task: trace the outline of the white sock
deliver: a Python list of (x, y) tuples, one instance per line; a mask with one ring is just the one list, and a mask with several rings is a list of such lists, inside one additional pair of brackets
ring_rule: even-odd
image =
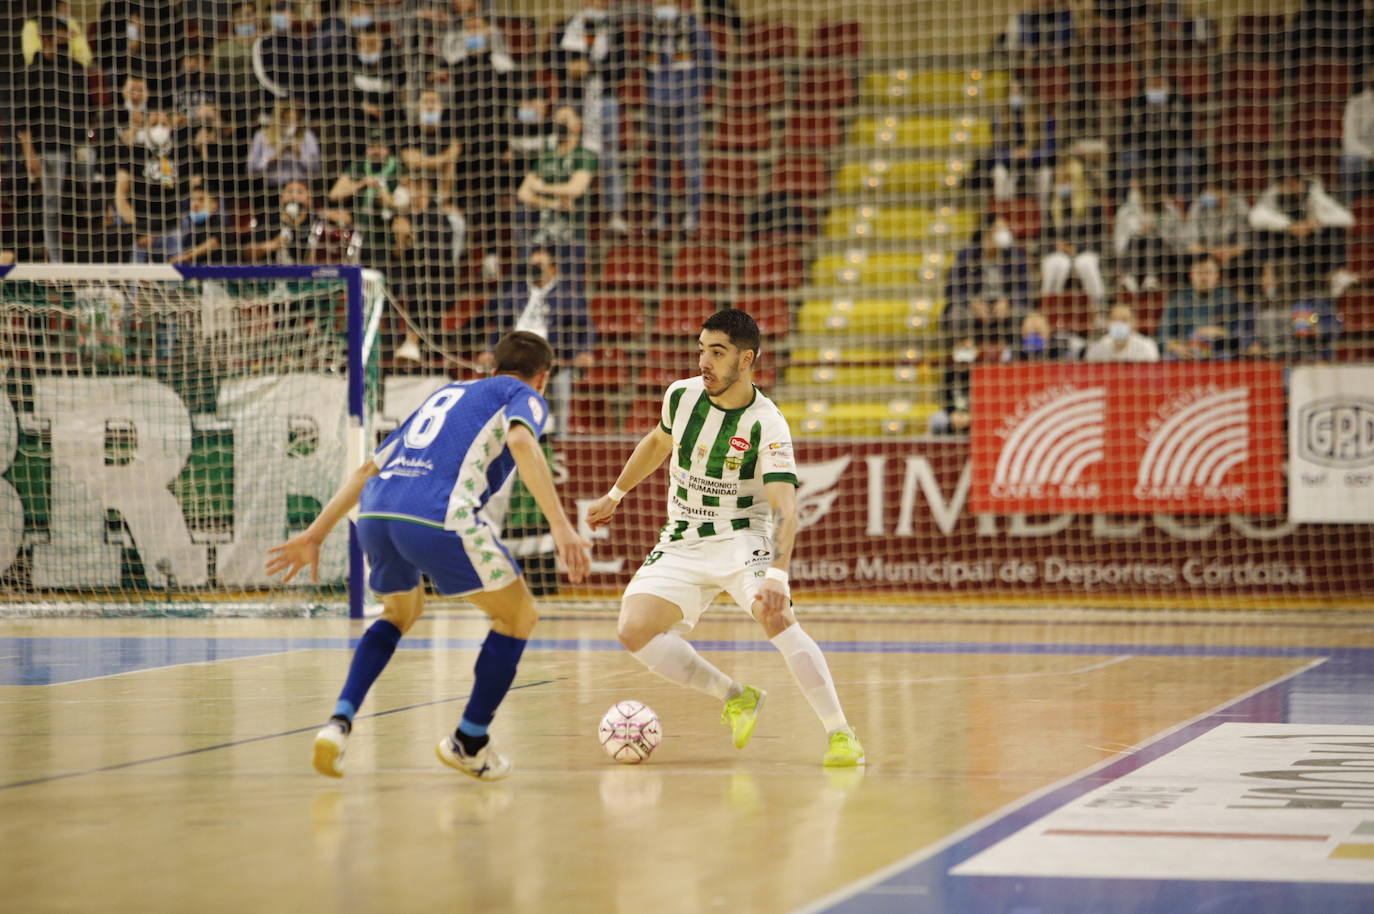
[(664, 633), (656, 636), (646, 645), (638, 651), (632, 652), (632, 656), (654, 673), (674, 683), (690, 687), (724, 701), (743, 690), (737, 682), (706, 661), (691, 645), (675, 633)]
[(799, 625), (795, 623), (771, 639), (771, 643), (779, 650), (798, 684), (828, 733), (847, 727), (847, 720), (841, 707), (827, 663), (818, 645)]

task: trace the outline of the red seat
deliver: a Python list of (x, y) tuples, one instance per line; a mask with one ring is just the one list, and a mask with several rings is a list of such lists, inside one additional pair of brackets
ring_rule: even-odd
[(804, 69), (800, 76), (795, 104), (798, 109), (837, 109), (847, 107), (854, 99), (854, 84), (852, 74), (846, 69), (842, 68)]
[(1362, 276), (1374, 276), (1374, 243), (1368, 242), (1352, 242), (1348, 247), (1347, 265), (1349, 269)]
[(1364, 196), (1355, 199), (1352, 206), (1352, 210), (1355, 220), (1355, 225), (1352, 230), (1352, 234), (1359, 236), (1374, 235), (1374, 196)]
[[(653, 348), (646, 350), (644, 367), (639, 374), (638, 386), (642, 389), (648, 389), (660, 392), (674, 381), (698, 375), (700, 371), (695, 350), (695, 343), (684, 342), (674, 346)], [(691, 334), (693, 341), (698, 336), (700, 325)]]
[(1021, 197), (1008, 200), (994, 202), (991, 207), (992, 212), (1006, 220), (1016, 238), (1024, 243), (1038, 239), (1041, 227), (1041, 215), (1037, 201), (1032, 197)]
[(582, 370), (573, 383), (574, 390), (580, 393), (591, 392), (618, 391), (628, 389), (631, 385), (633, 378), (633, 370), (627, 353), (624, 349), (603, 347), (593, 351), (594, 364)]
[(536, 19), (516, 16), (503, 16), (494, 18), (493, 24), (501, 33), (504, 38), (507, 49), (512, 57), (518, 60), (533, 56), (538, 51), (538, 32)]
[[(646, 99), (646, 92), (645, 77), (643, 69), (639, 67), (630, 67), (626, 69), (625, 76), (619, 87), (618, 96), (622, 105), (626, 107), (644, 107)], [(624, 118), (622, 122), (622, 128), (629, 122), (629, 118)]]
[(1273, 138), (1273, 111), (1267, 105), (1230, 105), (1223, 110), (1214, 135), (1213, 160), (1218, 167), (1238, 180), (1251, 174), (1262, 180), (1267, 170), (1268, 150)]
[(826, 151), (839, 147), (843, 142), (843, 131), (836, 114), (822, 112), (806, 112), (789, 116), (784, 134), (783, 145), (784, 149), (809, 151), (814, 150)]
[(731, 59), (735, 53), (735, 44), (733, 32), (728, 26), (721, 22), (713, 20), (703, 23), (718, 61)]
[(863, 32), (861, 22), (853, 20), (836, 21), (824, 20), (817, 25), (812, 35), (810, 54), (816, 58), (859, 58), (863, 52)]
[(625, 423), (626, 431), (633, 434), (643, 435), (662, 422), (662, 399), (655, 397), (642, 397), (633, 401)]
[(731, 82), (726, 104), (735, 108), (770, 108), (783, 104), (786, 99), (786, 85), (782, 70), (778, 68), (752, 68), (737, 70)]
[(661, 270), (659, 249), (649, 246), (612, 247), (607, 253), (602, 269), (601, 284), (607, 288), (618, 289), (655, 288), (659, 285)]
[(703, 322), (719, 309), (711, 299), (698, 296), (678, 296), (664, 298), (660, 303), (658, 311), (653, 323), (652, 332), (659, 335), (672, 337), (683, 336), (694, 338), (700, 333)]
[(654, 193), (658, 168), (662, 167), (671, 169), (670, 182), (670, 191), (675, 197), (686, 192), (686, 178), (679, 162), (661, 162), (658, 158), (651, 156), (642, 156), (629, 181), (630, 192), (645, 195)]
[(1139, 89), (1135, 64), (1129, 60), (1093, 63), (1088, 65), (1088, 78), (1096, 86), (1099, 96), (1104, 100), (1122, 102), (1130, 99), (1136, 95)]
[(793, 24), (776, 20), (752, 20), (746, 23), (742, 38), (739, 56), (741, 60), (751, 61), (760, 60), (781, 60), (799, 56), (800, 50), (797, 28)]
[(700, 241), (715, 242), (738, 242), (744, 239), (747, 228), (747, 218), (740, 200), (734, 197), (712, 195), (704, 198), (699, 213), (698, 231), (695, 237)]
[(1318, 148), (1331, 144), (1339, 144), (1342, 138), (1344, 110), (1344, 104), (1323, 104), (1309, 103), (1296, 108), (1290, 113), (1289, 132), (1289, 140), (1306, 149)]
[(1273, 53), (1279, 50), (1286, 30), (1286, 20), (1283, 14), (1247, 14), (1237, 16), (1234, 24), (1230, 48), (1233, 52), (1251, 54), (1264, 54)]
[(1067, 101), (1070, 97), (1074, 80), (1072, 70), (1067, 65), (1034, 65), (1025, 67), (1025, 76), (1028, 84), (1034, 87), (1037, 96), (1042, 104), (1053, 105)]
[(682, 247), (677, 254), (668, 284), (675, 290), (715, 290), (729, 288), (733, 280), (733, 264), (728, 250), (718, 246)]
[(441, 330), (446, 333), (451, 333), (461, 330), (469, 325), (472, 320), (486, 308), (488, 302), (485, 297), (469, 297), (458, 298), (444, 312), (441, 319)]
[(1349, 65), (1343, 61), (1318, 61), (1304, 64), (1298, 68), (1295, 92), (1297, 99), (1306, 101), (1327, 102), (1337, 101), (1344, 103), (1351, 93)]
[(754, 197), (760, 192), (761, 182), (758, 159), (739, 156), (730, 156), (721, 155), (711, 157), (705, 162), (703, 191), (708, 194), (717, 194), (735, 197)]
[(1097, 321), (1097, 309), (1088, 296), (1081, 292), (1046, 293), (1040, 300), (1038, 307), (1050, 323), (1051, 328), (1087, 336), (1094, 332)]
[(814, 199), (829, 192), (830, 180), (829, 168), (819, 156), (785, 154), (779, 161), (773, 173), (772, 188), (774, 192), (785, 192), (801, 198)]
[(1361, 333), (1374, 332), (1374, 291), (1356, 289), (1348, 292), (1340, 299), (1338, 310), (1342, 320), (1344, 333)]
[(646, 327), (643, 300), (633, 296), (602, 296), (591, 296), (588, 300), (588, 309), (590, 317), (601, 335), (607, 337), (637, 336), (643, 333)]
[(1171, 77), (1176, 91), (1186, 100), (1194, 102), (1205, 101), (1212, 97), (1212, 73), (1209, 61), (1188, 57), (1179, 57), (1171, 63)]
[(1223, 94), (1226, 99), (1242, 99), (1263, 100), (1276, 99), (1283, 95), (1284, 91), (1283, 73), (1279, 66), (1266, 62), (1245, 62), (1234, 65), (1226, 74)]
[(717, 125), (712, 146), (718, 150), (743, 151), (765, 151), (771, 149), (773, 141), (773, 129), (771, 120), (767, 112), (755, 110), (728, 110)]
[(755, 320), (763, 336), (786, 336), (791, 331), (791, 308), (787, 299), (780, 296), (746, 296), (735, 301), (734, 306), (750, 314)]
[(797, 289), (803, 284), (804, 270), (801, 256), (795, 246), (758, 246), (751, 248), (747, 256), (741, 283), (742, 288), (750, 290), (777, 289)]
[(573, 396), (569, 402), (569, 414), (567, 418), (567, 430), (573, 434), (613, 434), (619, 429), (611, 401), (602, 396)]
[(1130, 306), (1134, 312), (1136, 331), (1144, 335), (1153, 336), (1157, 329), (1165, 306), (1165, 292), (1119, 292), (1115, 298), (1115, 303)]

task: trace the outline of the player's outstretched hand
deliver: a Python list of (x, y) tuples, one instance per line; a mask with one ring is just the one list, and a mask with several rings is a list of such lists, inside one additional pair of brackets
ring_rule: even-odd
[(566, 576), (570, 582), (577, 583), (583, 580), (590, 571), (590, 553), (591, 543), (579, 535), (569, 526), (566, 530), (554, 530), (553, 535), (558, 556)]
[(603, 495), (590, 505), (585, 516), (586, 522), (590, 528), (595, 529), (604, 526), (610, 522), (616, 512), (619, 502), (607, 495)]
[(283, 579), (283, 583), (288, 582), (304, 567), (309, 566), (311, 581), (318, 581), (318, 568), (321, 545), (303, 531), (284, 543), (269, 549), (265, 568), (269, 575), (275, 575), (284, 570), (287, 572)]

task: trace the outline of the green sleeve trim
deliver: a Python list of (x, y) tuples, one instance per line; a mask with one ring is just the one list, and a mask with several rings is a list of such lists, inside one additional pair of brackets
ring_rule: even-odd
[(762, 481), (766, 484), (772, 482), (786, 482), (795, 486), (799, 485), (796, 475), (792, 473), (765, 473)]

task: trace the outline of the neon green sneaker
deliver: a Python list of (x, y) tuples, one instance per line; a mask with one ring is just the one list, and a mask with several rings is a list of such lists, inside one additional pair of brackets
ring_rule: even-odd
[(721, 718), (721, 723), (731, 728), (734, 745), (738, 749), (743, 749), (748, 743), (756, 725), (758, 715), (767, 693), (761, 690), (745, 685), (743, 693), (725, 702)]
[(830, 734), (828, 750), (823, 759), (823, 766), (828, 767), (852, 767), (865, 765), (865, 751), (852, 729), (844, 728)]

